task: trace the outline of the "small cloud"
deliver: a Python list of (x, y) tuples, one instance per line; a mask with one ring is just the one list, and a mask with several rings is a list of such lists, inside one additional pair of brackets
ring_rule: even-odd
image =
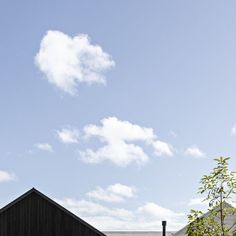
[(156, 135), (153, 129), (140, 126), (127, 121), (122, 121), (115, 117), (109, 117), (101, 120), (101, 126), (96, 125), (92, 124), (88, 125), (84, 128), (85, 137), (89, 138), (92, 137), (96, 137), (104, 145), (96, 150), (89, 149), (80, 152), (80, 156), (83, 161), (87, 163), (99, 163), (103, 161), (108, 160), (112, 162), (118, 166), (124, 167), (128, 165), (133, 162), (140, 164), (146, 163), (149, 159), (143, 148), (143, 145), (149, 145), (154, 149), (154, 153), (159, 156), (163, 155), (166, 156), (173, 156), (172, 148), (170, 145), (162, 141), (158, 140)]
[(141, 146), (131, 142), (138, 141), (144, 142), (148, 140), (155, 138), (155, 134), (154, 134), (152, 129), (139, 126), (131, 123), (127, 121), (122, 121), (114, 117), (108, 117), (101, 120), (102, 126), (92, 125), (94, 124), (89, 125), (84, 128), (85, 136), (89, 138), (92, 137), (97, 137), (101, 143), (105, 143), (105, 145), (95, 150), (88, 149), (80, 153), (82, 160), (88, 163), (98, 163), (105, 160), (109, 160), (115, 164), (119, 166), (126, 166), (133, 162), (141, 164), (146, 162), (149, 158)]
[[(53, 152), (53, 149), (51, 145), (47, 143), (38, 143), (34, 145), (37, 149), (44, 151)], [(29, 150), (29, 153), (32, 154), (32, 150)]]
[(64, 92), (74, 96), (77, 92), (78, 83), (82, 83), (93, 84), (95, 83), (106, 84), (106, 77), (104, 76), (104, 72), (113, 67), (116, 63), (111, 59), (110, 55), (103, 51), (102, 46), (91, 44), (90, 39), (88, 35), (82, 34), (72, 37), (60, 31), (48, 31), (41, 42), (39, 51), (35, 57), (36, 66), (46, 75), (47, 81)]
[(173, 156), (173, 149), (170, 144), (167, 143), (162, 141), (156, 140), (158, 141), (152, 141), (152, 146), (153, 144), (154, 151), (157, 156)]
[(0, 170), (0, 183), (13, 181), (14, 179), (15, 181), (16, 177), (14, 173), (10, 173), (5, 171)]
[(231, 135), (234, 136), (236, 135), (236, 122), (231, 129)]
[(185, 154), (185, 155), (195, 157), (204, 157), (207, 155), (197, 147), (195, 146), (192, 147), (190, 147), (186, 149)]
[(118, 184), (111, 185), (104, 189), (100, 187), (98, 187), (94, 190), (90, 192), (87, 193), (87, 196), (94, 199), (103, 201), (108, 202), (122, 202), (129, 198), (133, 198), (135, 196), (136, 188), (121, 184), (117, 183)]
[(57, 136), (59, 140), (63, 143), (68, 144), (78, 143), (79, 135), (79, 131), (75, 129), (61, 129), (63, 130), (57, 131)]

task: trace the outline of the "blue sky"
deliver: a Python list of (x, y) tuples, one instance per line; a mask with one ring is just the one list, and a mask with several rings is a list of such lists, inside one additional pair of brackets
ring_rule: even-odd
[(186, 215), (191, 207), (197, 208), (203, 206), (193, 205), (199, 181), (202, 175), (209, 172), (213, 166), (212, 158), (222, 155), (231, 157), (230, 168), (235, 167), (236, 117), (235, 75), (236, 71), (236, 28), (235, 1), (207, 1), (103, 1), (42, 1), (38, 2), (26, 1), (17, 2), (7, 1), (0, 1), (0, 21), (1, 33), (0, 56), (1, 66), (0, 107), (1, 111), (0, 122), (0, 185), (1, 191), (0, 202), (2, 206), (34, 186), (100, 229), (160, 229), (161, 219), (167, 219), (169, 229), (179, 229), (186, 221)]

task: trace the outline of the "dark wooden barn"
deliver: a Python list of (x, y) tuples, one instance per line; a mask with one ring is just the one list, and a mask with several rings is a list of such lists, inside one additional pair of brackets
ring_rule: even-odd
[(37, 190), (33, 188), (11, 203), (4, 207), (0, 211), (0, 236), (106, 236), (104, 234), (93, 227), (55, 202)]

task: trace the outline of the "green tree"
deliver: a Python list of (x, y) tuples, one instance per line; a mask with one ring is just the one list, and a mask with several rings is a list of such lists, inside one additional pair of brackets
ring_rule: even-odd
[(187, 230), (187, 234), (190, 236), (229, 236), (229, 233), (236, 223), (234, 222), (230, 226), (226, 224), (226, 220), (227, 216), (231, 215), (236, 213), (236, 209), (226, 202), (230, 201), (236, 192), (236, 177), (235, 172), (229, 170), (228, 164), (229, 158), (220, 157), (215, 159), (216, 165), (209, 175), (205, 175), (201, 178), (199, 192), (201, 194), (205, 196), (204, 201), (208, 201), (209, 212), (206, 214), (200, 211), (195, 210), (191, 210), (190, 214), (188, 215), (189, 223)]

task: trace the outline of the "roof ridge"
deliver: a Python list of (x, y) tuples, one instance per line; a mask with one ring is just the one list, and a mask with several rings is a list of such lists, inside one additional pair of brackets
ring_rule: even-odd
[(85, 225), (92, 230), (97, 232), (99, 234), (103, 236), (107, 236), (106, 235), (88, 223), (73, 213), (68, 210), (64, 207), (59, 204), (44, 194), (35, 188), (34, 187), (32, 188), (17, 198), (2, 208), (0, 210), (0, 214), (11, 207), (12, 206), (16, 204), (20, 201), (22, 200), (29, 195), (33, 193), (35, 193), (52, 204), (57, 207), (65, 213), (69, 215), (75, 219), (76, 220)]
[(1, 213), (7, 209), (21, 200), (33, 192), (35, 192), (36, 189), (34, 187), (32, 188), (21, 195), (20, 196), (16, 198), (12, 201), (4, 206), (5, 207), (0, 208), (0, 213)]

